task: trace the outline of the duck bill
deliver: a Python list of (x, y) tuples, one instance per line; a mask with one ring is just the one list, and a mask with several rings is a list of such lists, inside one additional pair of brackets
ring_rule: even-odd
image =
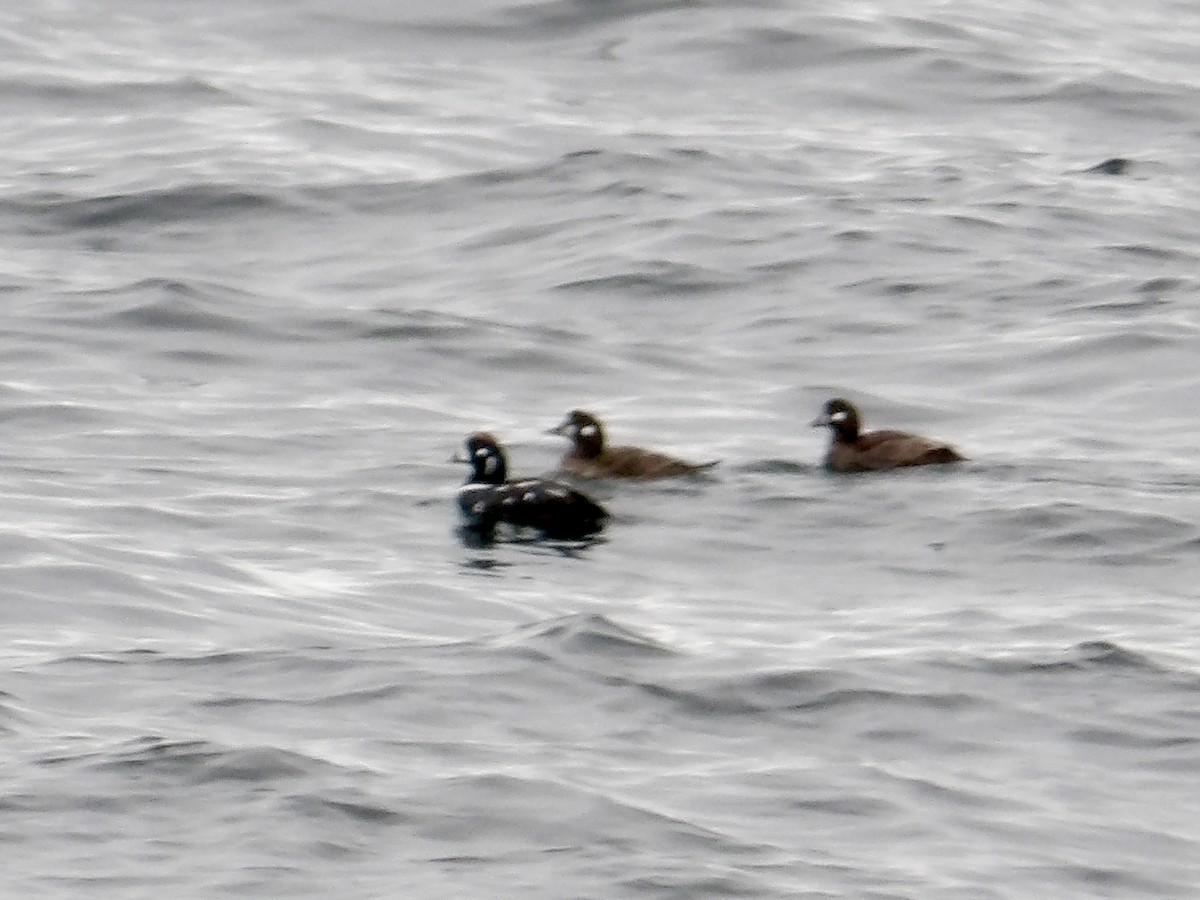
[(461, 464), (470, 463), (471, 461), (467, 456), (464, 451), (460, 450), (449, 457), (448, 462)]
[(809, 424), (813, 428), (827, 427), (834, 424), (832, 418), (827, 414), (823, 414), (813, 419)]
[(553, 428), (547, 430), (545, 434), (549, 435), (568, 436), (568, 431), (570, 423), (565, 421), (564, 422)]

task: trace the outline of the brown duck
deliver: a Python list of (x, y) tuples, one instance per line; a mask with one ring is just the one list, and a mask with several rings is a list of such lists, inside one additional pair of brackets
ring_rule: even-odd
[(709, 469), (717, 464), (716, 460), (698, 464), (682, 460), (657, 451), (631, 446), (606, 447), (603, 427), (598, 419), (591, 414), (580, 410), (571, 411), (562, 423), (547, 433), (565, 436), (572, 440), (573, 447), (562, 459), (560, 467), (563, 472), (584, 478), (616, 478), (649, 479), (693, 475)]
[(965, 459), (950, 445), (921, 436), (894, 430), (860, 432), (860, 417), (855, 407), (845, 399), (838, 398), (827, 401), (821, 415), (812, 421), (812, 427), (829, 427), (832, 433), (832, 440), (824, 460), (825, 466), (831, 470), (841, 472), (881, 471), (901, 467), (959, 462)]

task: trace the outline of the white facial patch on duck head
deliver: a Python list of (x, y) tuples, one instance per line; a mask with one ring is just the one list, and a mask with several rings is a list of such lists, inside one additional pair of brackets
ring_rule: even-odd
[(828, 416), (831, 423), (840, 424), (844, 422), (848, 419), (848, 412), (844, 410), (840, 410)]
[(577, 429), (579, 434), (585, 437), (591, 438), (597, 435), (598, 431), (597, 427), (592, 424), (587, 424), (582, 427)]

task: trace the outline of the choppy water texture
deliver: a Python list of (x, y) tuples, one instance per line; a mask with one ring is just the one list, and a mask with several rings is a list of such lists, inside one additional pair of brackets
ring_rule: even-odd
[[(1097, 4), (686, 2), (231, 3), (59, 2), (0, 11), (0, 235), (3, 602), (0, 606), (0, 884), (11, 897), (882, 898), (1193, 897), (1200, 879), (1200, 641), (1197, 636), (1200, 347), (1199, 10), (1185, 3)], [(602, 539), (586, 544), (460, 541), (453, 494), (466, 472), (447, 461), (467, 432), (487, 427), (507, 442), (517, 475), (552, 470), (563, 444), (542, 433), (575, 406), (602, 414), (616, 440), (724, 462), (711, 479), (592, 488), (615, 516)], [(818, 468), (826, 437), (805, 425), (835, 393), (855, 399), (871, 425), (905, 427), (955, 443), (971, 460), (954, 469), (837, 478)]]

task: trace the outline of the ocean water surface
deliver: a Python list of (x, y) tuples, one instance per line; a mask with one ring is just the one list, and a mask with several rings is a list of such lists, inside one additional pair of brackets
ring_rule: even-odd
[[(1200, 11), (1172, 0), (1142, 4), (831, 3), (598, 0), (341, 4), (59, 0), (0, 11), (0, 237), (0, 420), (3, 424), (0, 639), (0, 884), (12, 897), (184, 897), (871, 898), (1194, 897), (1200, 880), (1200, 503), (1199, 60)], [(596, 541), (462, 540), (453, 499), (466, 471), (448, 460), (472, 430), (496, 432), (517, 475), (552, 472), (565, 446), (544, 432), (577, 406), (600, 414), (614, 440), (722, 462), (709, 478), (585, 486), (614, 516)], [(960, 466), (848, 478), (820, 468), (827, 435), (807, 423), (833, 395), (854, 399), (870, 426), (905, 428), (951, 441), (970, 458)]]

